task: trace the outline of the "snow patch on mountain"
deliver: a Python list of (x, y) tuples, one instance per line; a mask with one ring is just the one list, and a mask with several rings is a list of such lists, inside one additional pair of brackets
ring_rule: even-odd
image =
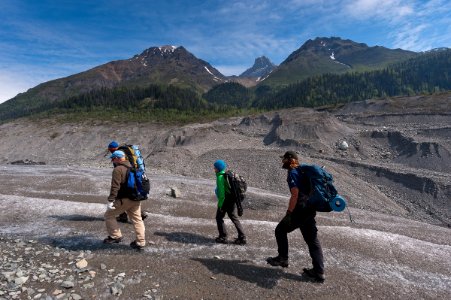
[(177, 47), (175, 46), (163, 46), (159, 47), (159, 50), (162, 52), (167, 53), (165, 52), (169, 52), (173, 53)]
[(212, 75), (214, 80), (217, 81), (221, 81), (221, 79), (216, 76), (205, 66), (204, 65), (205, 70), (210, 74)]

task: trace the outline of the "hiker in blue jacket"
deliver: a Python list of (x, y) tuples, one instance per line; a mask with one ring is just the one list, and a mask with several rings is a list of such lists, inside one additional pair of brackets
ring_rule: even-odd
[(310, 183), (309, 178), (304, 175), (299, 173), (297, 169), (299, 162), (297, 153), (293, 151), (288, 151), (281, 157), (283, 165), (282, 167), (288, 171), (287, 180), (291, 195), (287, 211), (285, 216), (276, 227), (275, 234), (278, 247), (278, 256), (268, 258), (267, 263), (274, 266), (288, 267), (288, 241), (287, 234), (299, 228), (308, 247), (310, 256), (312, 260), (313, 269), (303, 268), (304, 274), (312, 278), (317, 281), (322, 282), (325, 280), (324, 271), (323, 252), (318, 238), (315, 218), (316, 214), (316, 209), (306, 205), (310, 191)]
[(234, 243), (240, 245), (246, 245), (246, 237), (243, 231), (243, 229), (236, 213), (236, 204), (231, 194), (229, 185), (227, 181), (225, 173), (227, 165), (223, 160), (217, 160), (214, 164), (214, 170), (216, 174), (216, 189), (215, 191), (218, 201), (216, 216), (217, 227), (219, 232), (219, 236), (214, 240), (218, 243), (227, 243), (227, 233), (226, 228), (224, 222), (224, 218), (226, 214), (227, 214), (235, 226), (238, 233), (238, 238), (235, 239)]

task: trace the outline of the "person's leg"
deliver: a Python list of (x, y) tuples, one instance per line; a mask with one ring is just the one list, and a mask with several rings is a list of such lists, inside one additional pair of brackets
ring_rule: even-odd
[(296, 215), (292, 214), (285, 217), (280, 221), (275, 230), (275, 234), (278, 247), (278, 254), (282, 257), (288, 259), (289, 248), (288, 241), (288, 234), (297, 228), (299, 228), (299, 223), (297, 220)]
[(275, 266), (288, 267), (288, 233), (294, 230), (299, 227), (299, 223), (297, 218), (295, 214), (287, 215), (280, 221), (275, 230), (275, 234), (278, 247), (278, 257), (271, 257), (266, 260), (270, 265)]
[(236, 228), (238, 235), (238, 239), (241, 240), (245, 241), (246, 239), (242, 226), (237, 215), (236, 214), (236, 206), (234, 205), (230, 205), (227, 209), (227, 214)]
[(322, 249), (320, 242), (318, 238), (316, 223), (315, 218), (315, 214), (311, 214), (305, 218), (303, 223), (301, 225), (300, 229), (302, 233), (304, 240), (307, 244), (312, 261), (314, 271), (319, 274), (324, 274), (324, 261)]
[(123, 199), (125, 200), (123, 201), (127, 203), (127, 214), (129, 217), (133, 225), (136, 236), (136, 245), (143, 247), (144, 247), (146, 243), (145, 238), (145, 228), (144, 223), (141, 216), (141, 203), (138, 201), (134, 201), (127, 199)]
[(114, 200), (114, 205), (115, 209), (111, 210), (107, 210), (104, 215), (106, 227), (109, 236), (113, 239), (121, 239), (122, 237), (121, 231), (117, 222), (116, 217), (118, 215), (124, 212), (125, 208), (122, 201), (120, 200), (116, 200), (115, 202)]
[(219, 234), (219, 238), (224, 238), (224, 240), (227, 236), (227, 231), (225, 227), (224, 221), (224, 217), (226, 213), (225, 211), (218, 208), (216, 214), (216, 218), (217, 226)]

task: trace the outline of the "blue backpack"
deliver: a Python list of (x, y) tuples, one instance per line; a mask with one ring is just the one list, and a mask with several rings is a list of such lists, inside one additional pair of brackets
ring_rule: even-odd
[(303, 175), (307, 177), (310, 184), (310, 191), (306, 205), (312, 207), (317, 211), (322, 212), (328, 212), (332, 211), (331, 201), (332, 201), (338, 196), (337, 191), (333, 184), (333, 178), (331, 174), (326, 171), (321, 167), (316, 165), (302, 164), (297, 168), (300, 175)]
[(145, 172), (145, 164), (139, 148), (137, 145), (129, 145), (125, 144), (121, 146), (117, 149), (122, 151), (126, 154), (127, 158), (132, 166), (133, 168), (141, 170), (143, 172)]
[(126, 154), (127, 158), (132, 166), (132, 168), (127, 171), (127, 188), (130, 199), (140, 201), (148, 199), (148, 195), (150, 191), (150, 182), (148, 178), (145, 173), (145, 164), (142, 156), (138, 146), (134, 145), (121, 145), (118, 149), (123, 151)]
[(143, 171), (139, 169), (129, 168), (127, 171), (127, 191), (128, 189), (130, 199), (133, 200), (140, 201), (148, 199), (148, 195), (150, 190), (150, 183), (146, 175)]

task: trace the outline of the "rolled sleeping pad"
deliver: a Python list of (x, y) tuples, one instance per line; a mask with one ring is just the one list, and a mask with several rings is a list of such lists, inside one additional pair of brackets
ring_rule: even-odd
[(333, 211), (340, 212), (344, 210), (346, 206), (346, 201), (340, 195), (336, 195), (336, 197), (332, 199), (329, 203)]

